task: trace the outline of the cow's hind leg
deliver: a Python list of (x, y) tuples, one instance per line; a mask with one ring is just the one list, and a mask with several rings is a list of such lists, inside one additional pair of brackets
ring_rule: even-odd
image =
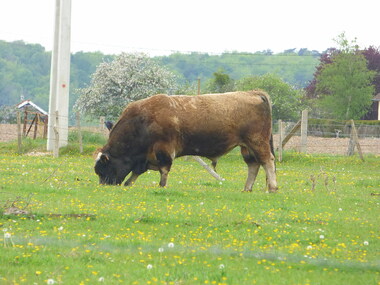
[(248, 167), (248, 174), (245, 186), (243, 191), (250, 192), (252, 191), (252, 188), (255, 181), (258, 173), (259, 171), (260, 163), (258, 163), (254, 155), (250, 154), (249, 150), (245, 147), (241, 147), (241, 152), (242, 156)]
[(249, 144), (249, 148), (254, 154), (255, 159), (262, 165), (266, 173), (267, 183), (269, 193), (270, 192), (276, 192), (278, 189), (276, 177), (275, 166), (275, 158), (271, 150), (271, 147), (269, 141), (268, 142), (264, 142)]
[(156, 154), (156, 159), (157, 157), (159, 171), (161, 176), (159, 185), (162, 187), (165, 187), (167, 183), (168, 174), (170, 171), (173, 159), (172, 158), (169, 154), (163, 151), (158, 151)]

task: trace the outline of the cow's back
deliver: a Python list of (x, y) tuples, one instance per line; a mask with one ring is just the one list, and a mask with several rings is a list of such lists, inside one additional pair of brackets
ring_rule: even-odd
[(244, 145), (244, 141), (250, 136), (257, 137), (264, 140), (268, 139), (271, 132), (271, 122), (269, 98), (265, 93), (258, 91), (252, 91), (248, 92), (234, 92), (219, 94), (209, 94), (196, 96), (178, 95), (173, 96), (161, 95), (155, 95), (143, 101), (140, 107), (142, 111), (150, 113), (150, 129), (155, 136), (172, 141), (174, 140), (177, 146), (177, 156), (186, 155), (197, 155), (209, 157), (216, 157), (221, 155), (238, 145)]

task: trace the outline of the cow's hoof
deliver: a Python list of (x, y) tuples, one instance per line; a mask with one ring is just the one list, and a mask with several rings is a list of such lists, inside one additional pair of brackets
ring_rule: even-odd
[(278, 192), (278, 188), (274, 189), (269, 189), (265, 192), (268, 193), (277, 193)]
[(245, 189), (244, 190), (240, 191), (244, 193), (245, 192), (252, 192), (252, 190), (247, 189), (249, 190)]

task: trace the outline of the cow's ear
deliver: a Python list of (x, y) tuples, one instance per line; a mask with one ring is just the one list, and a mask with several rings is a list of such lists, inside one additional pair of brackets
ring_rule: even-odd
[(109, 160), (109, 155), (106, 153), (99, 152), (97, 157), (96, 162), (107, 163)]

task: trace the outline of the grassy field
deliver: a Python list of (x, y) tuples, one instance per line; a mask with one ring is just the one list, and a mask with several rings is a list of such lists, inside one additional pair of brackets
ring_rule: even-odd
[[(0, 284), (242, 284), (380, 284), (380, 241), (379, 230), (380, 156), (367, 156), (364, 163), (356, 157), (350, 157), (286, 153), (283, 163), (277, 163), (279, 194), (265, 194), (265, 173), (261, 170), (253, 193), (242, 193), (246, 175), (246, 167), (237, 149), (219, 161), (218, 170), (225, 182), (216, 181), (193, 160), (177, 159), (170, 173), (168, 187), (163, 189), (158, 187), (159, 174), (152, 171), (141, 176), (133, 187), (100, 186), (93, 171), (93, 158), (89, 155), (67, 154), (55, 159), (49, 156), (33, 156), (10, 154), (6, 146), (0, 145)], [(5, 215), (13, 209), (26, 211), (20, 215)]]

